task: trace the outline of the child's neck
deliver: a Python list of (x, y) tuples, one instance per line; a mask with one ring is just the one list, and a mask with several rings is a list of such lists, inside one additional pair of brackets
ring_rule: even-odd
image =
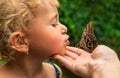
[[(42, 72), (42, 61), (44, 61), (36, 58), (34, 58), (29, 55), (23, 55), (25, 56), (18, 54), (20, 55), (16, 55), (15, 57), (15, 61), (12, 61), (10, 65), (9, 64), (10, 68), (10, 69), (14, 70), (12, 71), (20, 75), (21, 74), (28, 77), (29, 78), (30, 78), (36, 75), (41, 72)], [(19, 72), (16, 72), (17, 71)]]

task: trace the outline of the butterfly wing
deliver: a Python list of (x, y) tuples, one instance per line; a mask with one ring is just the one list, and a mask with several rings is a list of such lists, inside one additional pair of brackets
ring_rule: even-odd
[(79, 41), (80, 48), (85, 50), (89, 52), (91, 52), (97, 47), (98, 43), (96, 38), (94, 34), (94, 30), (92, 22), (90, 22), (90, 24), (89, 22), (83, 32), (80, 42)]

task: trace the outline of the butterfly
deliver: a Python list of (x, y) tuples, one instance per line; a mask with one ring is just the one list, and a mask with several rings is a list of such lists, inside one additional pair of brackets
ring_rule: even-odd
[(91, 53), (98, 45), (98, 42), (94, 34), (94, 27), (92, 22), (89, 22), (85, 28), (82, 35), (81, 39), (77, 45), (76, 46), (80, 48), (85, 50), (86, 51)]

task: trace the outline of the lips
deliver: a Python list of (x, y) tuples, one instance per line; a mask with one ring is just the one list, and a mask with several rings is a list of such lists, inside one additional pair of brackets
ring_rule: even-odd
[(70, 41), (68, 40), (65, 41), (66, 45), (66, 46), (70, 44)]
[(65, 40), (65, 44), (66, 46), (70, 44), (69, 38), (68, 34)]

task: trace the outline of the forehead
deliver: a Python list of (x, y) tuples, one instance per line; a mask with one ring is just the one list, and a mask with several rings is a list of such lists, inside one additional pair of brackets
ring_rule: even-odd
[(57, 14), (58, 14), (58, 12), (57, 7), (47, 4), (45, 5), (39, 6), (35, 11), (36, 17), (40, 17), (39, 16), (41, 17), (50, 15), (51, 16)]
[(54, 7), (50, 5), (45, 5), (43, 6), (39, 6), (35, 11), (35, 17), (29, 21), (29, 24), (30, 26), (38, 24), (44, 25), (42, 24), (48, 24), (51, 20), (52, 18), (53, 20), (53, 16), (54, 17), (59, 14), (58, 13), (57, 7)]
[[(58, 9), (57, 8), (58, 8), (58, 6), (52, 5), (49, 2), (43, 3), (42, 4), (39, 4), (39, 6), (36, 9), (32, 10), (32, 12), (33, 14), (32, 15), (35, 15), (35, 16), (33, 16), (33, 18), (29, 20), (29, 23), (33, 23), (28, 25), (31, 25), (36, 23), (37, 24), (39, 22), (39, 23), (45, 23), (45, 22), (49, 22), (55, 15), (58, 15)], [(31, 15), (31, 14), (30, 14)]]
[(53, 8), (56, 9), (59, 7), (59, 4), (57, 0), (37, 0), (38, 7), (37, 11), (39, 8), (39, 11), (43, 12), (41, 11), (46, 12), (50, 10), (53, 10)]

